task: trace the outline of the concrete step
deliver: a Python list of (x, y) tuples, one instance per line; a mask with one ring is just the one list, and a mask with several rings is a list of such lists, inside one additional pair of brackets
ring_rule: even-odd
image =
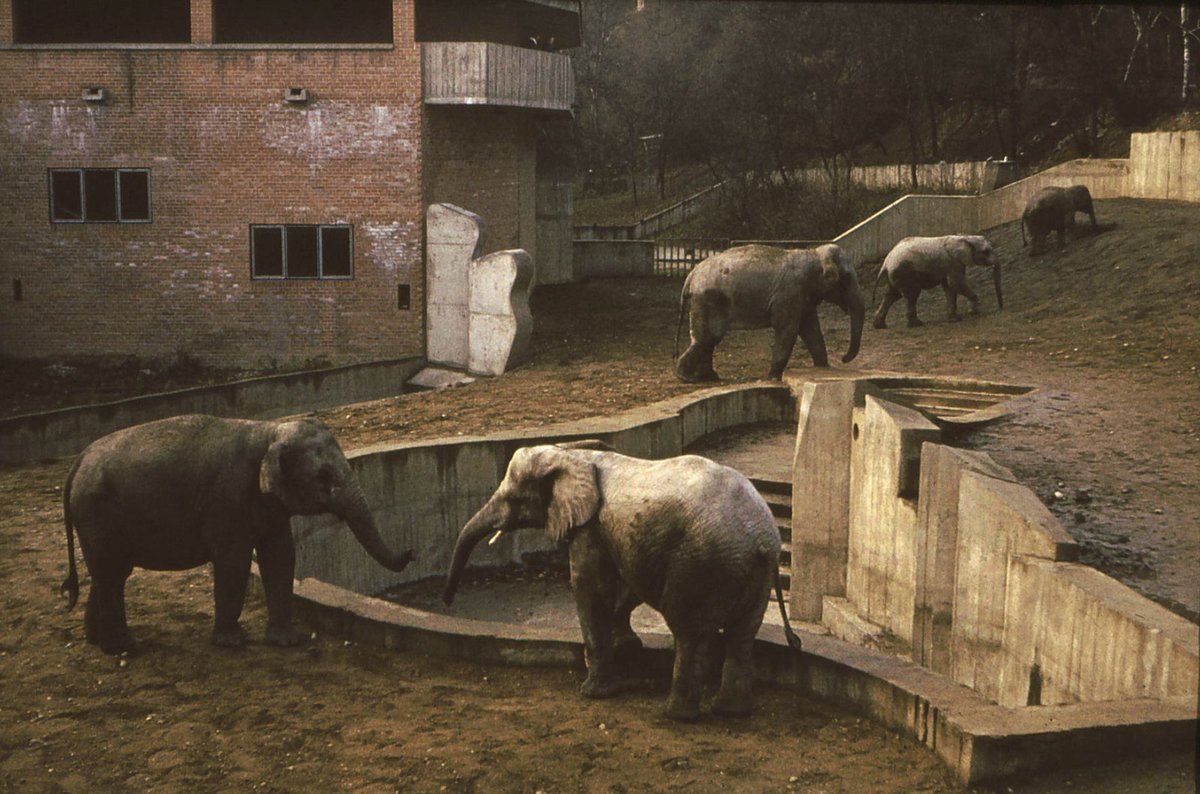
[(772, 514), (778, 518), (790, 518), (791, 514), (791, 497), (790, 490), (787, 494), (774, 493), (770, 492), (764, 493), (760, 492), (771, 510)]
[(760, 493), (785, 494), (790, 495), (792, 488), (792, 483), (788, 481), (775, 479), (762, 476), (751, 476), (747, 477)]

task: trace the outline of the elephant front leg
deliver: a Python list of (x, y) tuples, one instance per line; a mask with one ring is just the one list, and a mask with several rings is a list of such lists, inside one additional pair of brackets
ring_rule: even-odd
[(694, 721), (700, 716), (700, 704), (705, 656), (711, 644), (713, 637), (702, 633), (676, 633), (674, 637), (674, 661), (671, 690), (665, 714), (669, 718), (682, 721)]
[(576, 535), (570, 546), (570, 575), (584, 644), (587, 675), (579, 691), (587, 698), (605, 698), (615, 696), (619, 691), (614, 668), (614, 627), (620, 587), (617, 571), (600, 542), (587, 530)]
[[(816, 306), (810, 306), (803, 313), (800, 319), (799, 330), (799, 335), (810, 355), (815, 367), (829, 367), (827, 351), (817, 313)], [(780, 367), (780, 377), (782, 372), (782, 367)]]
[(292, 624), (292, 600), (295, 563), (295, 552), (290, 529), (286, 526), (259, 541), (256, 547), (260, 574), (265, 595), (268, 617), (265, 639), (268, 644), (287, 647), (299, 644), (306, 634)]
[(246, 634), (238, 622), (243, 609), (251, 562), (251, 545), (240, 545), (224, 549), (214, 555), (213, 564), (215, 615), (212, 644), (223, 647), (242, 647), (246, 641)]
[(631, 589), (626, 586), (622, 589), (622, 593), (617, 605), (614, 617), (614, 636), (613, 643), (615, 652), (634, 651), (644, 647), (641, 639), (632, 629), (630, 623), (632, 611), (643, 602), (635, 595)]

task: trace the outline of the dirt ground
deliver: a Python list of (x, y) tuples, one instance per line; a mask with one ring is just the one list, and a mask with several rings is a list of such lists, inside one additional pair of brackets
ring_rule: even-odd
[[(961, 791), (929, 751), (866, 720), (786, 691), (760, 690), (752, 718), (678, 725), (661, 717), (666, 681), (641, 681), (613, 701), (585, 701), (576, 694), (580, 671), (503, 669), (380, 650), (321, 635), (299, 651), (275, 649), (257, 642), (238, 652), (208, 646), (212, 609), (209, 572), (135, 573), (129, 584), (130, 623), (141, 649), (127, 659), (108, 658), (83, 641), (82, 608), (67, 614), (55, 593), (67, 571), (59, 502), (68, 460), (0, 470), (0, 791), (549, 791)], [(1115, 199), (1098, 203), (1098, 216), (1116, 229), (1072, 241), (1065, 251), (1027, 258), (1015, 223), (988, 232), (1005, 265), (1005, 310), (998, 312), (987, 279), (975, 273), (983, 311), (956, 324), (946, 323), (940, 294), (928, 293), (919, 306), (925, 327), (904, 328), (902, 305), (893, 309), (889, 330), (868, 329), (855, 368), (980, 377), (1037, 386), (1014, 417), (961, 439), (962, 444), (987, 451), (1034, 489), (1084, 545), (1088, 561), (1193, 621), (1200, 609), (1200, 205)], [(348, 448), (392, 440), (486, 433), (498, 427), (532, 427), (619, 410), (694, 390), (672, 378), (670, 362), (680, 280), (628, 279), (537, 290), (533, 361), (505, 376), (454, 389), (349, 406), (321, 414)], [(998, 791), (1193, 792), (1194, 757), (1181, 748), (1175, 755), (1003, 784)], [(716, 365), (726, 382), (751, 382), (768, 369), (768, 333), (733, 333), (717, 350)], [(831, 351), (846, 346), (847, 323), (835, 310), (821, 310)], [(260, 599), (251, 598), (243, 619), (254, 638), (262, 635), (266, 615)], [(811, 363), (799, 348), (787, 373), (802, 377)], [(55, 385), (85, 397), (88, 388), (60, 374)], [(860, 270), (869, 293), (874, 267)]]

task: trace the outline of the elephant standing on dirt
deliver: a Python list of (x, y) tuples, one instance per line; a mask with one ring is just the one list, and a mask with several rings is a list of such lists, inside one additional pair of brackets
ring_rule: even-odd
[(816, 306), (827, 301), (841, 307), (851, 318), (849, 349), (841, 360), (848, 363), (858, 355), (866, 303), (854, 269), (850, 267), (840, 246), (829, 244), (813, 249), (786, 249), (762, 245), (739, 246), (709, 257), (697, 264), (684, 282), (675, 349), (678, 353), (679, 330), (686, 314), (688, 318), (690, 345), (675, 363), (676, 373), (681, 380), (690, 382), (720, 379), (713, 367), (713, 351), (729, 330), (773, 328), (772, 364), (767, 377), (779, 380), (799, 336), (818, 368), (829, 364)]
[(972, 313), (978, 312), (978, 298), (967, 282), (965, 273), (968, 266), (975, 265), (990, 268), (999, 308), (1003, 308), (1001, 281), (1001, 265), (990, 242), (980, 235), (951, 235), (938, 237), (907, 237), (898, 242), (886, 256), (876, 277), (873, 294), (881, 278), (887, 277), (888, 291), (872, 322), (875, 328), (885, 328), (887, 315), (893, 304), (903, 296), (907, 303), (907, 325), (911, 327), (923, 325), (916, 312), (917, 301), (922, 291), (941, 286), (946, 295), (948, 321), (955, 322), (961, 319), (957, 313), (957, 295), (962, 294), (970, 301)]
[[(597, 441), (518, 448), (496, 493), (460, 531), (443, 595), (450, 604), (470, 553), (481, 539), (498, 532), (544, 527), (552, 540), (569, 543), (570, 572), (589, 670), (580, 692), (593, 699), (618, 693), (612, 660), (616, 647), (641, 644), (629, 624), (630, 614), (640, 602), (661, 612), (675, 639), (674, 673), (666, 715), (686, 721), (699, 717), (702, 669), (707, 650), (722, 631), (726, 648), (719, 693), (712, 707), (715, 713), (745, 715), (751, 711), (752, 649), (773, 585), (783, 611), (778, 575), (781, 536), (769, 508), (748, 480), (737, 471), (701, 457), (691, 455), (653, 461), (623, 456)], [(799, 650), (800, 642), (783, 616), (790, 646)]]
[(133, 647), (126, 620), (124, 588), (132, 569), (185, 570), (212, 562), (215, 605), (214, 645), (241, 646), (246, 640), (239, 622), (250, 572), (252, 554), (256, 553), (268, 611), (266, 642), (277, 645), (296, 645), (304, 636), (290, 622), (295, 555), (289, 516), (334, 513), (343, 519), (369, 554), (388, 569), (399, 572), (414, 558), (410, 550), (395, 555), (382, 540), (365, 497), (334, 436), (318, 421), (252, 421), (188, 415), (137, 425), (100, 438), (81, 453), (67, 476), (62, 495), (69, 557), (69, 575), (62, 587), (72, 608), (78, 599), (79, 585), (74, 552), (75, 531), (92, 581), (85, 614), (86, 639), (112, 655)]
[(1039, 251), (1041, 241), (1051, 231), (1056, 231), (1058, 248), (1063, 247), (1067, 230), (1074, 230), (1074, 217), (1077, 212), (1084, 212), (1089, 216), (1093, 233), (1098, 230), (1092, 198), (1086, 185), (1075, 185), (1070, 187), (1047, 187), (1034, 194), (1027, 203), (1022, 215), (1021, 231), (1023, 246), (1026, 242), (1026, 227), (1029, 231), (1030, 256), (1036, 255)]

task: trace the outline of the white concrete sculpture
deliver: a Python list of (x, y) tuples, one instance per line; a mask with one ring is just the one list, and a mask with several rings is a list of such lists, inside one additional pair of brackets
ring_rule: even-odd
[(497, 252), (480, 258), (486, 234), (486, 225), (482, 218), (464, 209), (448, 204), (432, 204), (427, 211), (427, 357), (430, 364), (462, 369), (477, 375), (500, 375), (528, 357), (533, 322), (528, 302), (534, 275), (534, 264), (528, 253), (518, 249)]
[(433, 204), (428, 207), (426, 221), (427, 278), (426, 307), (427, 357), (431, 363), (463, 368), (467, 367), (469, 356), (468, 328), (469, 280), (470, 263), (481, 253), (486, 235), (486, 223), (477, 215), (452, 204)]
[(534, 267), (531, 257), (523, 250), (515, 249), (493, 253), (473, 261), (470, 266), (469, 289), (469, 355), (467, 369), (472, 374), (499, 375), (520, 363), (528, 356), (533, 323), (529, 305), (529, 292), (533, 281)]

